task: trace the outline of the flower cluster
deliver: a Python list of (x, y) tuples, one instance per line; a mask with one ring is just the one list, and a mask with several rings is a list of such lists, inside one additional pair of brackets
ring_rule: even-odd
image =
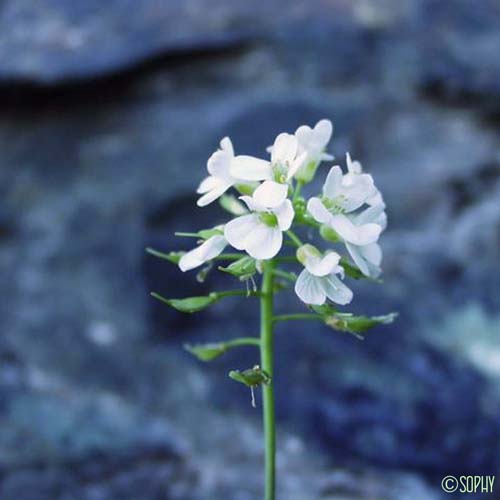
[[(255, 263), (258, 271), (260, 261), (276, 258), (286, 241), (296, 246), (296, 259), (303, 267), (294, 284), (296, 294), (306, 304), (320, 306), (329, 300), (340, 305), (348, 304), (352, 299), (352, 292), (344, 282), (346, 273), (376, 278), (380, 275), (382, 255), (378, 240), (387, 223), (384, 201), (370, 174), (364, 173), (361, 164), (346, 153), (346, 171), (336, 164), (329, 169), (321, 192), (306, 200), (302, 195), (302, 187), (313, 180), (320, 164), (334, 159), (326, 150), (333, 131), (332, 123), (324, 118), (312, 128), (305, 125), (298, 128), (294, 134), (282, 133), (277, 136), (273, 145), (268, 148), (269, 158), (263, 159), (245, 155), (236, 155), (231, 140), (226, 136), (220, 143), (220, 149), (213, 153), (207, 162), (208, 176), (202, 181), (197, 191), (201, 195), (197, 203), (201, 208), (220, 198), (224, 207), (237, 216), (223, 225), (204, 232), (201, 245), (183, 255), (178, 262), (181, 271), (193, 269), (217, 258), (228, 245), (247, 254)], [(321, 250), (309, 243), (304, 244), (292, 230), (292, 225), (317, 228), (324, 242), (337, 247)], [(238, 192), (241, 203), (226, 193), (232, 188)], [(340, 252), (343, 247), (347, 252), (343, 258)]]

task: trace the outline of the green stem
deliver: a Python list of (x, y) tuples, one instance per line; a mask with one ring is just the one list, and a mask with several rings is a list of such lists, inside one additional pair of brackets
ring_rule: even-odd
[(262, 384), (263, 406), (264, 433), (265, 441), (265, 500), (275, 500), (275, 457), (276, 447), (275, 424), (274, 393), (273, 366), (273, 276), (274, 262), (271, 260), (265, 264), (263, 275), (261, 301), (261, 343), (260, 347), (261, 355), (261, 367), (269, 376), (271, 380), (270, 384)]
[(250, 345), (260, 346), (261, 343), (259, 338), (253, 337), (243, 337), (235, 339), (222, 343), (225, 345), (229, 347), (241, 346), (245, 346)]
[(275, 316), (273, 317), (273, 321), (276, 322), (280, 321), (299, 320), (319, 320), (324, 321), (323, 317), (319, 315), (312, 313), (297, 313), (295, 314), (287, 314)]
[(301, 181), (297, 181), (297, 182), (294, 193), (293, 192), (293, 197), (292, 201), (295, 202), (298, 198), (300, 194), (301, 190), (303, 186), (303, 182)]
[(274, 269), (273, 272), (275, 276), (280, 277), (284, 279), (293, 283), (295, 283), (297, 276), (293, 273), (287, 272), (280, 269)]
[(218, 298), (222, 298), (232, 296), (261, 296), (261, 292), (257, 292), (238, 290), (231, 290), (229, 291), (215, 292), (211, 292), (210, 296), (211, 295), (215, 296)]
[(293, 231), (289, 230), (285, 232), (287, 235), (297, 248), (303, 245), (302, 241), (299, 238)]

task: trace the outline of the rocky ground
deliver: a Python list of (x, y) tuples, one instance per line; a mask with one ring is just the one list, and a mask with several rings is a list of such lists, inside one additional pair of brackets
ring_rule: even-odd
[[(389, 0), (262, 2), (117, 0), (106, 2), (7, 0), (0, 5), (0, 268), (2, 274), (0, 316), (0, 499), (260, 499), (262, 458), (259, 414), (249, 406), (249, 393), (227, 379), (227, 370), (252, 365), (255, 357), (244, 349), (203, 367), (181, 351), (181, 343), (249, 334), (248, 325), (258, 325), (254, 309), (246, 301), (228, 300), (195, 317), (179, 315), (149, 300), (149, 289), (174, 297), (200, 292), (196, 280), (143, 253), (146, 246), (168, 249), (187, 244), (172, 237), (173, 230), (191, 230), (217, 221), (221, 214), (216, 208), (193, 212), (194, 188), (203, 174), (206, 159), (223, 135), (230, 135), (238, 151), (257, 155), (277, 133), (328, 116), (336, 127), (332, 150), (339, 159), (349, 149), (378, 180), (388, 203), (390, 226), (382, 242), (385, 255), (384, 285), (355, 284), (357, 310), (370, 313), (401, 312), (396, 324), (373, 332), (363, 341), (309, 325), (304, 335), (299, 324), (277, 331), (280, 497), (292, 500), (332, 499), (440, 499), (440, 478), (448, 474), (493, 474), (500, 469), (500, 393), (499, 284), (500, 228), (500, 62), (500, 9), (496, 1)], [(283, 311), (300, 308), (292, 297), (279, 304)], [(225, 285), (215, 277), (203, 285), (205, 290)]]

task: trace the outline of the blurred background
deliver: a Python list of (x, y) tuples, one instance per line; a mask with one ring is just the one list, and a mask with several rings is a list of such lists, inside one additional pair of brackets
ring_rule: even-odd
[[(229, 277), (210, 277), (203, 285), (168, 263), (144, 254), (148, 245), (164, 251), (191, 247), (193, 241), (173, 238), (173, 231), (206, 228), (224, 219), (220, 208), (196, 209), (194, 190), (205, 173), (206, 161), (223, 136), (231, 135), (237, 152), (261, 155), (277, 133), (326, 117), (335, 123), (332, 151), (340, 162), (348, 149), (376, 179), (388, 204), (389, 228), (383, 237), (385, 284), (355, 283), (354, 311), (376, 314), (400, 311), (396, 324), (374, 330), (362, 341), (315, 324), (289, 323), (276, 330), (276, 378), (279, 422), (278, 485), (280, 500), (348, 499), (441, 499), (440, 479), (447, 474), (498, 474), (500, 470), (500, 4), (495, 0), (281, 0), (234, 2), (227, 0), (85, 0), (1, 0), (0, 5), (0, 328), (0, 496), (1, 500), (104, 499), (250, 500), (261, 498), (262, 464), (260, 409), (251, 409), (249, 391), (227, 378), (228, 369), (245, 369), (257, 362), (254, 350), (238, 349), (205, 366), (183, 351), (182, 344), (257, 334), (257, 309), (251, 300), (228, 299), (197, 315), (183, 315), (152, 301), (150, 289), (175, 298), (236, 286)], [(302, 310), (293, 295), (279, 305), (282, 313)]]

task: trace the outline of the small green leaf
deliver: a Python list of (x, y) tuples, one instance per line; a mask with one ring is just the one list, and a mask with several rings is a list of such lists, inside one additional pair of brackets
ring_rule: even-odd
[(238, 216), (248, 213), (248, 211), (246, 208), (235, 196), (227, 194), (223, 194), (219, 199), (219, 203), (224, 210), (233, 215)]
[(338, 313), (331, 316), (325, 317), (325, 323), (335, 329), (351, 333), (361, 333), (366, 331), (375, 326), (382, 324), (391, 324), (397, 316), (397, 313), (391, 313), (386, 315), (370, 317), (366, 316), (356, 316), (346, 313)]
[(242, 371), (237, 370), (233, 370), (229, 372), (229, 377), (234, 380), (243, 384), (249, 387), (254, 387), (258, 386), (262, 384), (269, 385), (271, 381), (270, 376), (257, 365), (252, 368)]
[(186, 252), (174, 252), (164, 253), (156, 250), (152, 248), (148, 247), (145, 251), (151, 255), (164, 259), (172, 263), (177, 265), (178, 264), (180, 259), (185, 253)]
[(256, 273), (256, 260), (249, 256), (245, 256), (225, 267), (218, 267), (219, 270), (230, 274), (243, 280), (248, 279)]
[(188, 344), (184, 345), (184, 348), (200, 360), (206, 362), (211, 361), (223, 355), (229, 348), (226, 344), (222, 343), (208, 343), (206, 344), (202, 344), (190, 345)]
[(218, 295), (215, 293), (205, 296), (190, 297), (181, 299), (167, 299), (158, 294), (154, 292), (151, 292), (151, 296), (182, 312), (191, 313), (197, 312), (204, 309), (218, 301), (219, 299)]

